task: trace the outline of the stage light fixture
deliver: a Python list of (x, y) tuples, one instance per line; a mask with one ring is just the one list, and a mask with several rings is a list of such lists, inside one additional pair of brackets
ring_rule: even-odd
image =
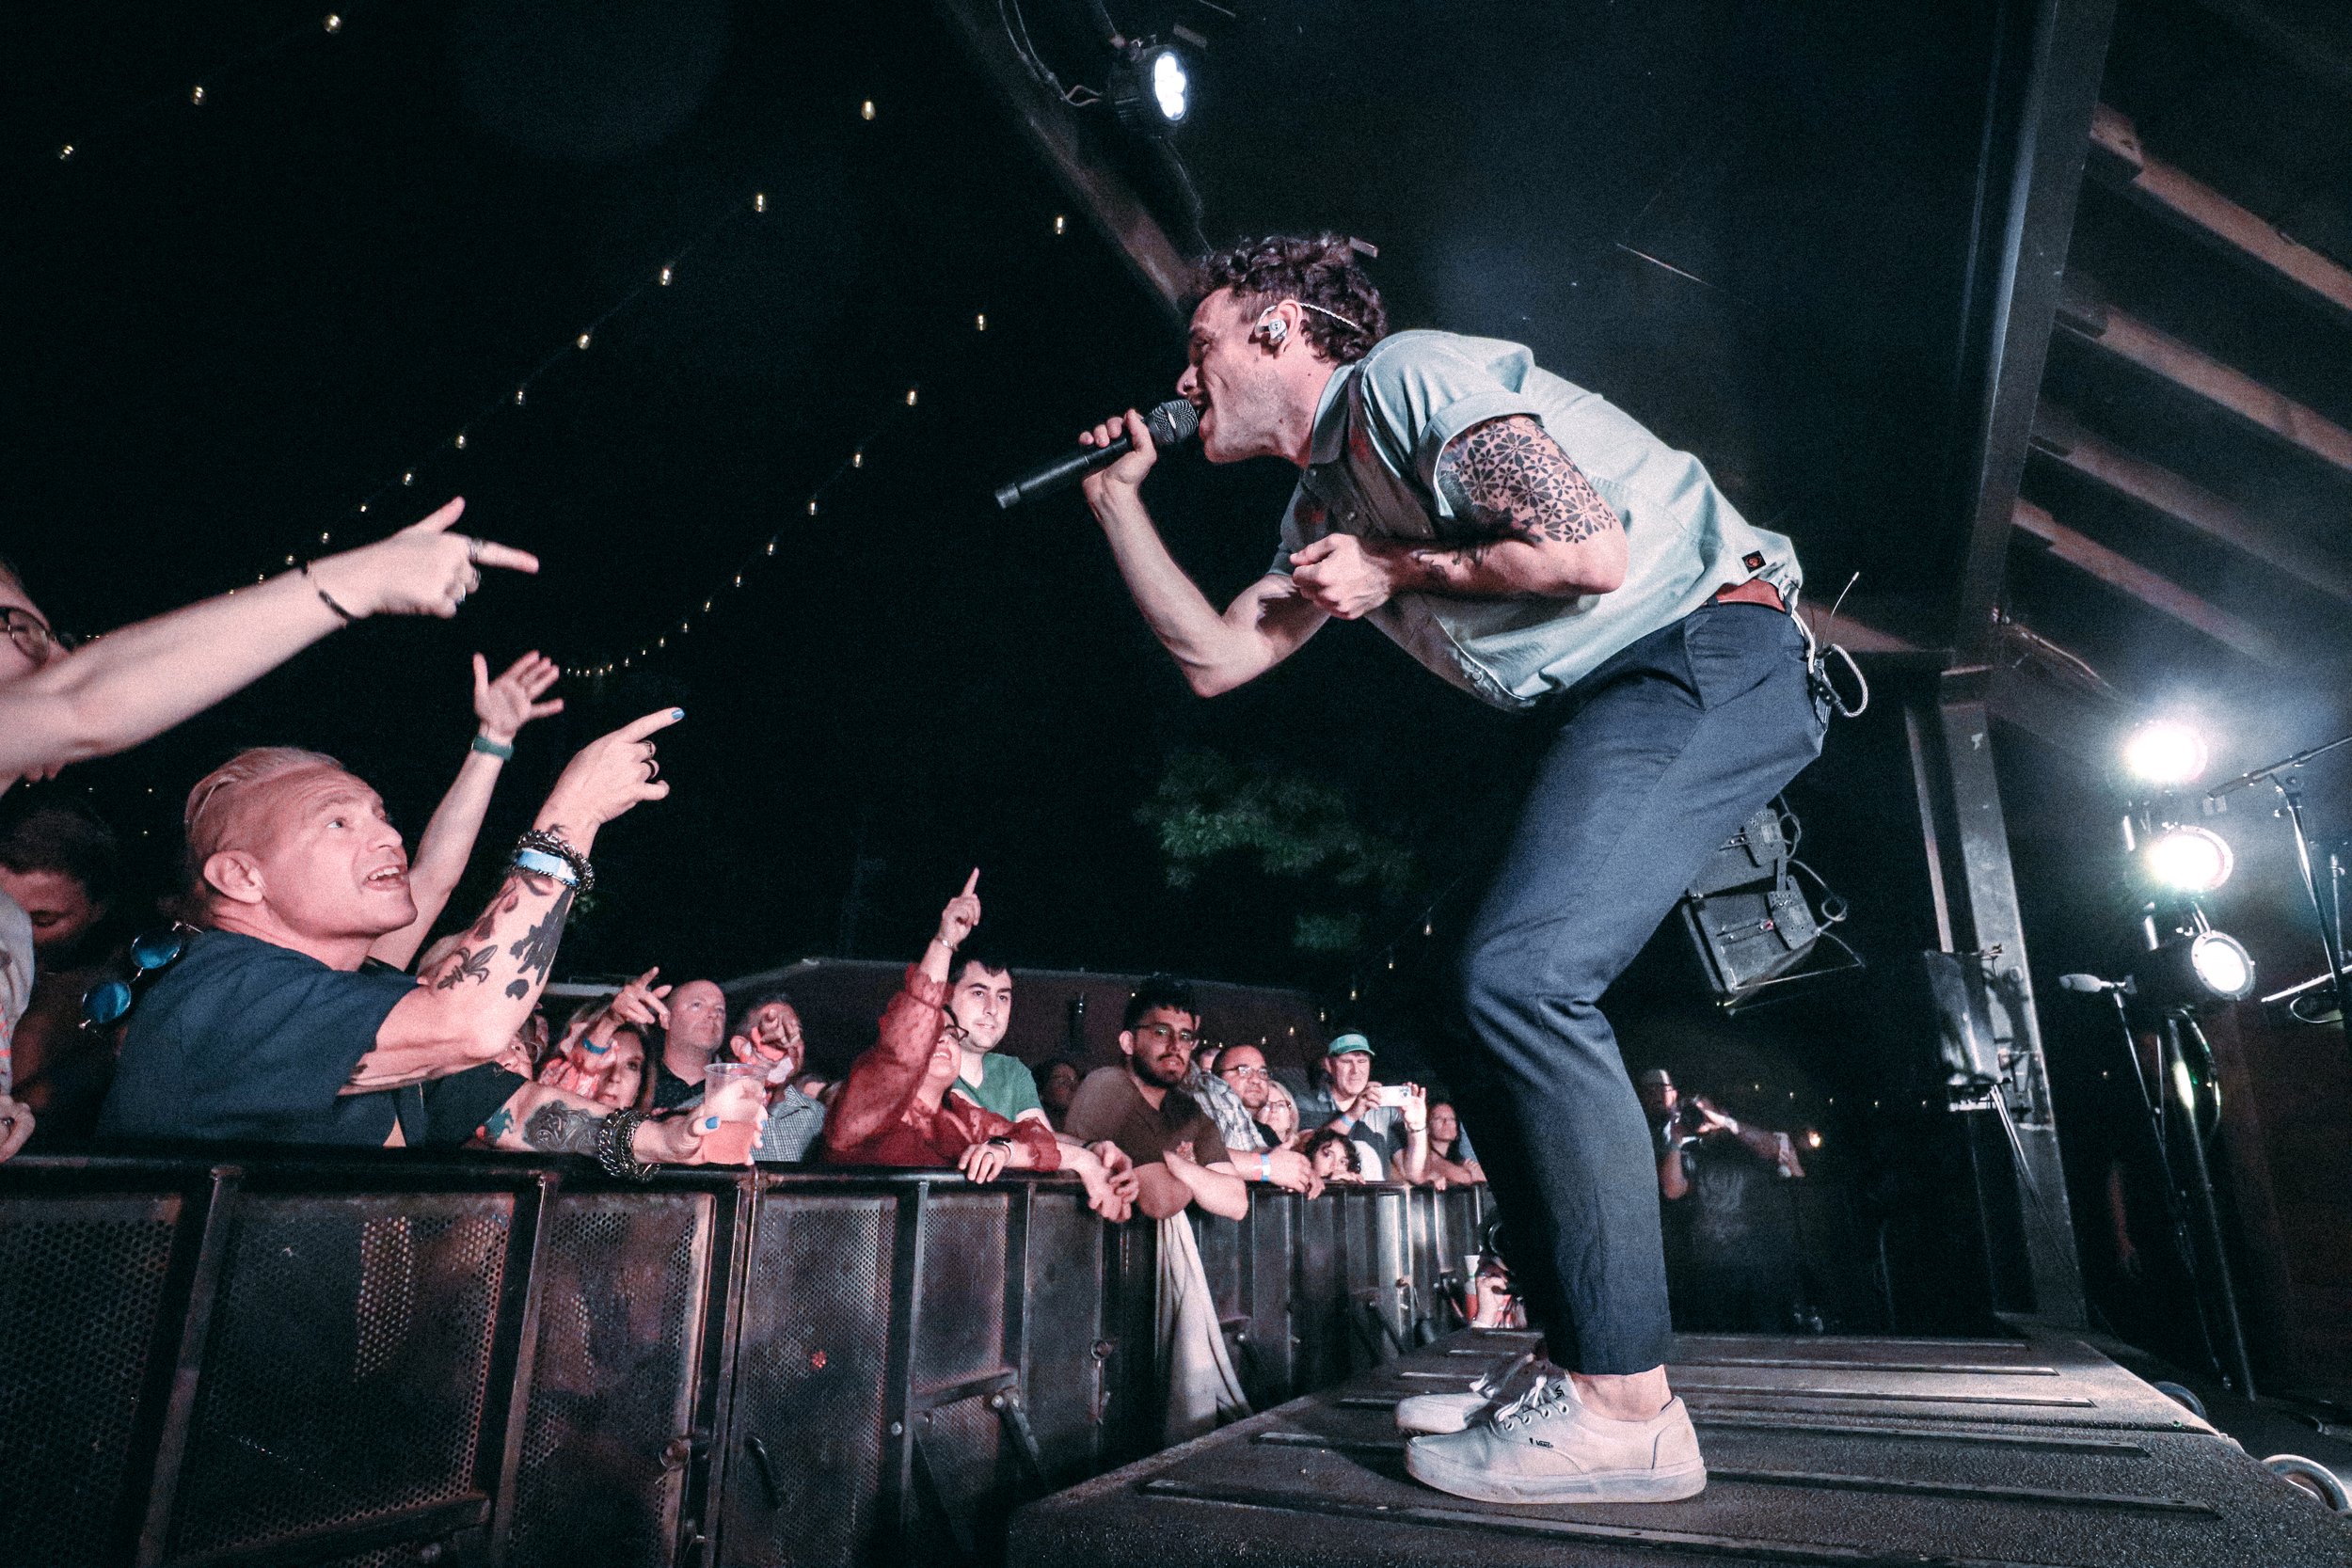
[(2133, 974), (2134, 993), (2163, 1008), (2191, 1008), (2213, 1002), (2240, 1000), (2251, 994), (2256, 985), (2256, 965), (2245, 945), (2223, 932), (2208, 929), (2173, 936), (2145, 957)]
[(1129, 45), (1111, 71), (1110, 95), (1118, 119), (1131, 129), (1152, 135), (1168, 135), (1186, 120), (1191, 107), (1190, 66), (1183, 55), (1171, 46), (1140, 42)]
[(2212, 830), (2194, 826), (2169, 827), (2147, 843), (2141, 862), (2153, 879), (2172, 891), (2192, 895), (2209, 894), (2226, 882), (2233, 868), (2233, 855), (2226, 840)]
[(2126, 770), (2138, 782), (2160, 786), (2176, 786), (2192, 782), (2203, 773), (2210, 757), (2205, 742), (2194, 728), (2180, 721), (2165, 720), (2148, 722), (2136, 729), (2125, 741), (2122, 756)]

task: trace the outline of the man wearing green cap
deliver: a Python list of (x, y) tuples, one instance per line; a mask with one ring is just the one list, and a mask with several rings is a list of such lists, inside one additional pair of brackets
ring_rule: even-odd
[(1391, 1090), (1372, 1079), (1374, 1049), (1366, 1036), (1352, 1031), (1333, 1037), (1323, 1059), (1328, 1104), (1326, 1125), (1348, 1137), (1359, 1148), (1373, 1157), (1366, 1174), (1375, 1179), (1420, 1182), (1425, 1180), (1429, 1150), (1426, 1092), (1421, 1085), (1408, 1084)]

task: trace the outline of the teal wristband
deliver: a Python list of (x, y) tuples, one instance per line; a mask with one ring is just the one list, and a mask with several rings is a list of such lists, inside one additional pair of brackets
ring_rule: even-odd
[(471, 739), (470, 750), (492, 756), (503, 761), (512, 760), (516, 752), (512, 745), (492, 741), (485, 735), (478, 733)]
[(572, 866), (561, 858), (536, 849), (522, 847), (515, 852), (512, 863), (515, 869), (532, 875), (546, 877), (569, 888), (578, 889), (579, 879)]

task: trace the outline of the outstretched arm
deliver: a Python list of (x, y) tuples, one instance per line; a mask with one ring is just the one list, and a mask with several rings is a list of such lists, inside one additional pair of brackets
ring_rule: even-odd
[(128, 749), (226, 698), (343, 624), (322, 592), (354, 618), (385, 613), (452, 615), (477, 578), (477, 566), (536, 572), (537, 560), (524, 552), (449, 532), (464, 505), (460, 499), (381, 542), (320, 560), (305, 574), (295, 571), (107, 634), (0, 690), (0, 781)]
[(1104, 445), (1125, 434), (1135, 450), (1085, 481), (1085, 493), (1111, 547), (1116, 563), (1148, 626), (1176, 661), (1195, 694), (1211, 697), (1248, 682), (1286, 658), (1322, 626), (1327, 613), (1302, 598), (1288, 577), (1270, 573), (1247, 589), (1220, 614), (1169, 554), (1139, 496), (1139, 484), (1156, 460), (1156, 449), (1139, 415), (1130, 409), (1121, 420), (1108, 421), (1081, 436), (1087, 445)]
[[(409, 888), (418, 916), (408, 927), (376, 939), (368, 951), (377, 960), (405, 969), (440, 914), (469, 860), (506, 758), (470, 743), (457, 776), (424, 829), (409, 868)], [(536, 701), (558, 679), (559, 667), (534, 651), (520, 657), (492, 683), (483, 655), (473, 655), (474, 708), (479, 723), (477, 739), (508, 752), (520, 726), (563, 710), (563, 700)]]
[(1433, 479), (1467, 542), (1425, 545), (1327, 535), (1293, 556), (1294, 580), (1311, 604), (1342, 619), (1358, 619), (1399, 593), (1421, 592), (1476, 598), (1564, 598), (1612, 593), (1624, 582), (1629, 556), (1622, 523), (1589, 481), (1533, 417), (1514, 415), (1475, 425), (1451, 442), (1438, 459)]
[[(478, 1130), (478, 1139), (493, 1148), (519, 1151), (596, 1156), (597, 1134), (614, 1109), (577, 1094), (538, 1084), (527, 1084), (517, 1089)], [(709, 1119), (700, 1114), (644, 1120), (633, 1130), (630, 1148), (635, 1159), (647, 1164), (704, 1164), (703, 1140), (709, 1128)]]
[[(519, 868), (511, 869), (483, 915), (457, 947), (420, 977), (418, 988), (396, 1004), (378, 1031), (375, 1048), (361, 1058), (352, 1083), (358, 1089), (389, 1087), (450, 1073), (499, 1056), (532, 1009), (546, 984), (572, 902), (572, 889), (554, 878)], [(572, 760), (539, 813), (535, 825), (586, 855), (599, 828), (641, 800), (662, 799), (670, 786), (650, 777), (651, 736), (682, 717), (682, 710), (664, 708), (593, 742)]]

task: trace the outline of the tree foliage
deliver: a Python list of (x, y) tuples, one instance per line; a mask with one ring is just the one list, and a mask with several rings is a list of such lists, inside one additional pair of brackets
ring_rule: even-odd
[(1298, 771), (1248, 765), (1213, 750), (1192, 749), (1172, 753), (1152, 793), (1137, 810), (1136, 819), (1154, 830), (1170, 888), (1191, 890), (1218, 861), (1234, 857), (1269, 878), (1300, 882), (1303, 904), (1294, 914), (1292, 942), (1301, 953), (1336, 957), (1357, 953), (1367, 940), (1368, 918), (1378, 909), (1399, 903), (1408, 895), (1420, 877), (1416, 857), (1403, 843), (1358, 824), (1343, 793)]

